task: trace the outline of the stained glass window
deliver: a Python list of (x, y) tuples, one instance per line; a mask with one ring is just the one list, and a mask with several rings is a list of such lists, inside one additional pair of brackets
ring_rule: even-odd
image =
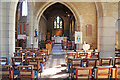
[(56, 28), (56, 21), (54, 21), (54, 28)]
[(28, 9), (27, 0), (24, 0), (22, 4), (22, 16), (27, 16), (28, 14)]
[(59, 16), (57, 16), (54, 20), (54, 29), (59, 28), (63, 28), (63, 21), (61, 17)]

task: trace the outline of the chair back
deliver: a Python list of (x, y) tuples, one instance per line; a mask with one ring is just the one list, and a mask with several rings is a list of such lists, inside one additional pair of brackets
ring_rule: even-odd
[(103, 66), (107, 66), (112, 65), (112, 57), (103, 57), (101, 58), (100, 59), (100, 65)]
[(40, 69), (40, 61), (38, 61), (34, 59), (30, 61), (28, 61), (28, 65), (32, 65), (33, 66), (33, 70), (39, 71)]
[(30, 79), (34, 78), (33, 75), (33, 70), (32, 66), (18, 66), (19, 74), (19, 79), (26, 79), (24, 78), (28, 79), (26, 78), (32, 78)]
[(74, 59), (76, 55), (76, 52), (72, 51), (70, 51), (66, 53), (66, 63), (68, 67), (68, 63), (71, 63), (71, 59)]
[(91, 52), (91, 58), (98, 58), (99, 60), (99, 52)]
[(88, 53), (86, 52), (78, 52), (77, 57), (78, 58), (88, 58)]
[(8, 65), (8, 58), (6, 57), (0, 57), (0, 65)]
[(9, 65), (0, 65), (0, 69), (1, 67), (0, 72), (0, 76), (1, 78), (6, 80), (7, 79), (13, 79), (14, 77), (13, 73), (14, 75), (12, 68), (11, 70), (11, 66)]
[(27, 52), (29, 53), (25, 53), (25, 60), (28, 58), (33, 58), (34, 56), (33, 52)]
[(96, 79), (106, 79), (106, 78), (110, 79), (111, 73), (111, 68), (114, 66), (97, 66), (97, 71), (95, 72), (96, 76)]
[(14, 69), (17, 69), (18, 64), (19, 65), (23, 65), (23, 59), (19, 57), (12, 57), (12, 65)]
[(120, 65), (120, 57), (115, 57), (114, 60), (114, 68), (115, 66), (116, 65)]
[(23, 57), (23, 54), (21, 53), (14, 53), (14, 57)]
[(89, 79), (90, 80), (92, 78), (91, 74), (92, 76), (92, 71), (93, 67), (79, 67), (81, 68), (77, 68), (76, 71), (75, 78), (78, 79)]
[(120, 79), (120, 65), (115, 65), (116, 69), (115, 74), (115, 79), (117, 79), (115, 80)]
[(79, 58), (80, 59), (71, 59), (71, 68), (72, 70), (76, 70), (76, 68), (82, 67), (82, 65), (83, 59)]
[(87, 58), (86, 61), (86, 65), (87, 67), (91, 67), (96, 68), (98, 58)]

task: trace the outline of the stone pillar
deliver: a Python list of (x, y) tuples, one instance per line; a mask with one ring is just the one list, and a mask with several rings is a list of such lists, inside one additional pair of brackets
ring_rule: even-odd
[[(117, 48), (120, 49), (120, 20), (118, 20), (118, 25), (117, 26), (118, 30), (117, 28), (118, 32), (118, 37), (117, 35), (118, 39)], [(120, 2), (118, 2), (118, 19), (120, 19)]]
[(3, 56), (1, 55), (2, 53), (2, 2), (0, 0), (0, 56)]
[[(37, 34), (38, 32), (38, 24), (36, 18), (33, 16), (35, 16), (34, 13), (34, 9), (35, 9), (33, 5), (33, 3), (29, 2), (28, 5), (29, 6), (28, 10), (29, 8), (28, 13), (29, 14), (27, 18), (27, 22), (29, 25), (27, 29), (27, 31), (29, 39), (27, 41), (27, 48), (38, 48), (38, 37), (35, 37), (35, 29), (37, 29)], [(33, 43), (33, 47), (32, 45)]]
[(120, 20), (118, 23), (118, 34), (117, 38), (118, 36), (118, 41), (117, 46), (118, 44), (117, 48), (120, 49)]
[(29, 6), (28, 9), (28, 13), (29, 15), (27, 17), (27, 24), (29, 24), (28, 28), (27, 26), (27, 31), (26, 32), (28, 33), (28, 37), (29, 37), (27, 41), (27, 48), (32, 48), (33, 46), (32, 47), (34, 35), (33, 31), (34, 33), (33, 24), (34, 20), (33, 16), (33, 12), (32, 3), (30, 1), (28, 5)]
[(115, 10), (114, 5), (116, 4), (112, 3), (103, 3), (103, 17), (100, 17), (98, 22), (101, 22), (101, 19), (103, 19), (103, 26), (99, 26), (98, 29), (98, 47), (100, 51), (100, 57), (114, 57), (115, 55), (115, 23), (116, 21), (114, 17), (113, 17), (115, 13)]
[(37, 30), (37, 37), (35, 37), (34, 38), (33, 42), (34, 46), (34, 48), (38, 48), (38, 33), (39, 35), (38, 24), (36, 17), (34, 20), (35, 20), (34, 25), (34, 36), (35, 36), (35, 29)]
[(15, 2), (4, 2), (0, 3), (2, 4), (1, 10), (0, 8), (2, 14), (1, 15), (0, 17), (2, 18), (0, 20), (2, 20), (0, 23), (1, 24), (0, 29), (1, 34), (0, 35), (0, 42), (1, 40), (0, 45), (1, 49), (0, 47), (1, 56), (4, 56), (9, 58), (10, 60), (11, 58), (12, 57), (14, 52), (15, 52), (15, 20), (16, 6), (17, 3)]

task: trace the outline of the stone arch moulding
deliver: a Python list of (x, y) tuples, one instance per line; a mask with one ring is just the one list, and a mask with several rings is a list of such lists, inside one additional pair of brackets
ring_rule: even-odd
[[(100, 37), (102, 34), (101, 33), (102, 29), (99, 28), (102, 27), (103, 27), (103, 11), (102, 4), (99, 2), (95, 2), (96, 9), (97, 15), (97, 47), (99, 51), (100, 49), (100, 43), (101, 45), (100, 41)], [(98, 31), (98, 29), (99, 29), (99, 30)]]
[[(63, 2), (47, 2), (38, 12), (36, 16), (38, 21), (39, 21), (42, 15), (46, 9), (56, 3), (59, 3), (66, 6), (73, 14), (75, 18), (77, 25), (80, 25), (80, 21), (79, 16), (80, 16), (76, 9), (74, 7), (71, 3), (65, 2), (61, 1)], [(76, 27), (77, 27), (77, 26), (76, 25)]]

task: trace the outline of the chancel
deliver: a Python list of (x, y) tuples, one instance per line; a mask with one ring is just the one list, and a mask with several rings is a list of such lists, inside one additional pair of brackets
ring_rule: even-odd
[(0, 78), (5, 79), (23, 79), (27, 80), (28, 79), (49, 79), (53, 79), (57, 80), (58, 79), (62, 80), (77, 79), (92, 79), (120, 79), (120, 28), (119, 24), (120, 20), (120, 2), (116, 0), (83, 0), (77, 0), (79, 1), (73, 0), (44, 0), (0, 0), (0, 67), (1, 65), (0, 72)]

